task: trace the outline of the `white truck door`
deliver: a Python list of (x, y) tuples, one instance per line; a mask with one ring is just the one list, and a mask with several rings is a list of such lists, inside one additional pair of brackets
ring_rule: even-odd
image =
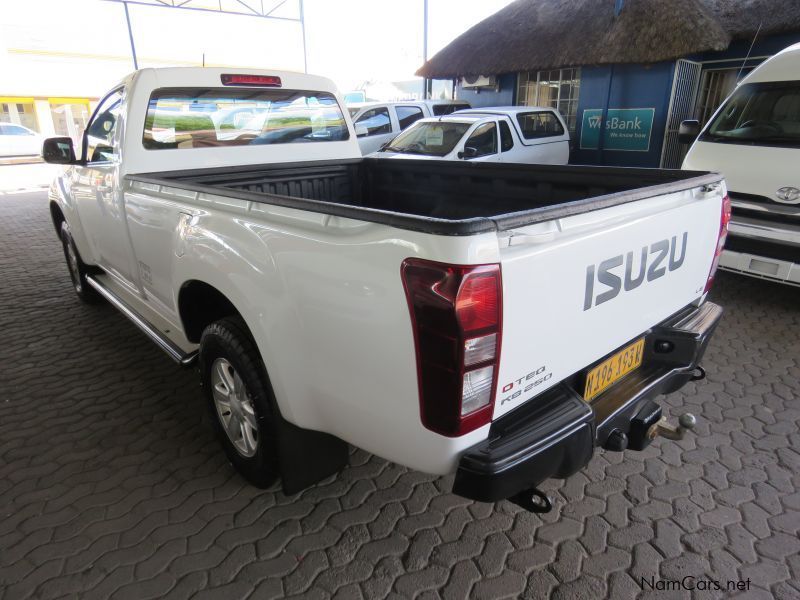
[(521, 150), (523, 146), (520, 140), (514, 133), (506, 118), (500, 118), (498, 123), (500, 142), (500, 152), (498, 162), (515, 162), (518, 154)]
[(368, 132), (364, 135), (359, 137), (358, 142), (363, 156), (376, 151), (386, 142), (390, 141), (398, 133), (397, 128), (396, 119), (393, 124), (393, 119), (387, 106), (378, 106), (363, 113), (356, 121), (354, 125), (364, 127)]
[(80, 216), (96, 261), (105, 270), (133, 288), (138, 288), (136, 271), (125, 219), (124, 201), (119, 180), (120, 152), (120, 124), (123, 107), (123, 89), (117, 89), (104, 98), (87, 127), (82, 154), (85, 164), (75, 166), (72, 172), (73, 179), (71, 185)]
[(464, 143), (464, 159), (479, 162), (500, 162), (498, 138), (498, 130), (496, 122), (492, 121), (478, 125), (469, 135)]

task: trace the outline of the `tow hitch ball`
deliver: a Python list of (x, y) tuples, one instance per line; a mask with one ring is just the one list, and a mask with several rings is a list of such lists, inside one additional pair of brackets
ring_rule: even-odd
[(543, 492), (535, 488), (531, 488), (523, 491), (507, 499), (524, 509), (534, 513), (546, 513), (552, 510), (552, 504), (548, 496)]
[(659, 436), (672, 440), (681, 440), (685, 437), (686, 433), (694, 428), (696, 424), (696, 417), (690, 413), (683, 413), (678, 420), (678, 426), (669, 423), (666, 417), (662, 417), (648, 429), (647, 434), (648, 439), (652, 440)]

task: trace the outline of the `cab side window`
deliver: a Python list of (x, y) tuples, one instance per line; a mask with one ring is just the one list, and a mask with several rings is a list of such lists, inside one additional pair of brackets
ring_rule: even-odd
[(118, 152), (115, 139), (115, 135), (121, 111), (122, 99), (122, 90), (116, 90), (107, 96), (101, 103), (92, 120), (88, 125), (85, 136), (84, 159), (90, 163), (104, 162), (111, 161)]
[(367, 136), (393, 133), (388, 109), (384, 107), (378, 107), (367, 111), (358, 118), (356, 124), (366, 127), (368, 132)]
[(548, 111), (546, 112), (540, 112), (518, 113), (517, 118), (522, 134), (525, 139), (534, 139), (555, 136), (559, 136), (564, 134), (564, 130), (560, 122), (554, 113)]
[(396, 106), (395, 108), (401, 131), (405, 129), (418, 120), (424, 117), (422, 110), (418, 107), (412, 106)]
[(497, 129), (495, 123), (486, 123), (477, 127), (465, 143), (465, 148), (475, 148), (475, 153), (468, 158), (476, 158), (497, 153)]

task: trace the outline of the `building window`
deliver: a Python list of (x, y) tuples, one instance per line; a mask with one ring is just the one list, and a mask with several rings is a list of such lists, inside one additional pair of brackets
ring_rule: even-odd
[(731, 69), (705, 70), (703, 73), (697, 100), (696, 114), (701, 126), (705, 125), (722, 102), (735, 88), (737, 81), (738, 68)]
[(0, 122), (12, 123), (24, 126), (31, 130), (38, 131), (38, 126), (34, 104), (32, 99), (23, 101), (15, 98), (0, 98)]
[(566, 122), (571, 133), (575, 132), (577, 120), (577, 111), (580, 83), (580, 67), (538, 71), (520, 72), (518, 78), (518, 85), (517, 104), (525, 106), (538, 106), (555, 108), (559, 111)]

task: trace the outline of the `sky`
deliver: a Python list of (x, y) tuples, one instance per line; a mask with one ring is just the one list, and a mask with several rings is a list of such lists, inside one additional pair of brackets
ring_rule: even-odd
[[(13, 2), (14, 10), (0, 11), (0, 95), (55, 95), (90, 94), (97, 95), (133, 69), (123, 5), (101, 0), (29, 0)], [(356, 89), (365, 81), (399, 81), (412, 79), (423, 62), (423, 0), (304, 0), (308, 72), (331, 77), (342, 90)], [(140, 66), (200, 65), (204, 58), (207, 65), (303, 70), (302, 31), (296, 22), (145, 6), (128, 5)], [(429, 0), (429, 57), (474, 24), (508, 4), (512, 0)], [(299, 16), (299, 0), (287, 0), (274, 14), (290, 18)], [(266, 7), (280, 0), (263, 0)]]

